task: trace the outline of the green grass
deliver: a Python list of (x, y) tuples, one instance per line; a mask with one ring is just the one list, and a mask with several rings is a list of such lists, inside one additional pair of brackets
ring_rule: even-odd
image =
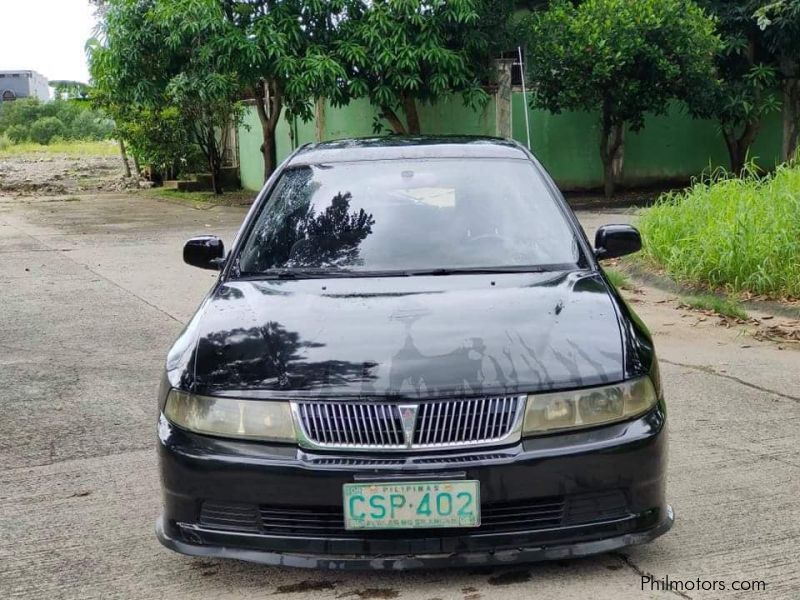
[(194, 202), (213, 202), (220, 198), (212, 192), (187, 192), (170, 189), (154, 188), (146, 192), (146, 195), (156, 197)]
[(185, 192), (172, 189), (154, 188), (141, 193), (150, 197), (184, 201), (186, 202), (218, 204), (239, 204), (252, 201), (256, 194), (253, 192), (241, 190), (226, 192), (220, 195), (208, 191), (200, 192)]
[(668, 274), (680, 281), (712, 288), (722, 288), (732, 292), (749, 292), (779, 298), (800, 297), (800, 166), (783, 166), (763, 179), (752, 173), (743, 179), (733, 178), (721, 173), (696, 183), (685, 191), (666, 194), (640, 218), (639, 227), (644, 238), (644, 257), (663, 268)]
[(618, 289), (630, 290), (634, 287), (630, 279), (622, 272), (611, 268), (606, 268), (604, 271), (610, 282)]
[(41, 155), (62, 155), (70, 157), (101, 156), (112, 156), (119, 155), (119, 145), (113, 141), (60, 141), (45, 145), (30, 143), (22, 143), (18, 144), (0, 143), (0, 156)]
[(746, 320), (748, 315), (738, 302), (729, 298), (723, 298), (708, 294), (690, 296), (681, 298), (681, 305), (696, 310), (711, 311), (720, 315), (742, 320)]

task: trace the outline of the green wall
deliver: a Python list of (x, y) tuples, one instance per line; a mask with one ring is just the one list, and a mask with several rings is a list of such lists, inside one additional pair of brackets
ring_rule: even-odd
[[(715, 122), (691, 119), (677, 104), (665, 116), (648, 116), (643, 131), (627, 134), (622, 184), (631, 186), (675, 180), (684, 181), (708, 168), (727, 165), (727, 151)], [(556, 115), (543, 111), (529, 109), (533, 151), (562, 188), (568, 190), (593, 188), (602, 186), (602, 171), (599, 155), (598, 117), (589, 113), (565, 113)], [(458, 95), (432, 106), (422, 105), (419, 112), (423, 132), (434, 134), (496, 135), (495, 106), (493, 101), (480, 111), (466, 108)], [(338, 109), (326, 104), (324, 112), (323, 140), (372, 136), (375, 111), (366, 100), (359, 100)], [(241, 181), (245, 189), (259, 189), (263, 183), (263, 162), (260, 151), (261, 131), (255, 108), (248, 105), (239, 134)], [(776, 113), (766, 120), (752, 152), (762, 166), (769, 168), (778, 163), (781, 143), (781, 116)], [(281, 161), (298, 145), (315, 141), (315, 123), (281, 119), (278, 130), (278, 156)], [(514, 93), (512, 99), (512, 137), (525, 145), (525, 102), (521, 93)]]
[[(473, 110), (464, 106), (461, 98), (456, 96), (434, 105), (423, 105), (418, 109), (423, 132), (433, 134), (493, 135), (495, 131), (495, 107), (493, 101), (480, 110)], [(344, 107), (334, 108), (327, 103), (324, 110), (323, 139), (329, 140), (353, 137), (364, 137), (373, 136), (373, 122), (377, 112), (366, 100), (357, 100)], [(260, 125), (255, 107), (251, 105), (246, 107), (242, 124), (239, 128), (240, 172), (243, 188), (254, 190), (260, 189), (263, 184), (263, 158), (259, 149), (262, 141)], [(277, 135), (278, 157), (281, 162), (298, 146), (315, 140), (316, 123), (312, 121), (305, 123), (300, 119), (293, 119), (291, 123), (282, 118), (279, 124)]]
[[(724, 141), (715, 122), (693, 119), (680, 106), (675, 105), (664, 116), (651, 116), (645, 119), (645, 127), (637, 133), (627, 132), (622, 184), (632, 186), (676, 180), (684, 181), (710, 167), (728, 166), (728, 157)], [(544, 111), (530, 110), (530, 123), (533, 151), (562, 188), (571, 190), (600, 187), (602, 183), (602, 166), (599, 155), (599, 116), (589, 113), (566, 113), (555, 115)], [(779, 162), (782, 132), (780, 115), (776, 113), (765, 121), (762, 131), (750, 153), (762, 167), (771, 168)], [(517, 140), (526, 143), (523, 94), (514, 94), (512, 108), (512, 136)]]

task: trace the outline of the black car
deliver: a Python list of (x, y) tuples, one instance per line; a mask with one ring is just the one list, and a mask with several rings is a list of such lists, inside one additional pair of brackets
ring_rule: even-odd
[(544, 169), (524, 147), (509, 141), (484, 138), (387, 138), (323, 143), (301, 147), (272, 176), (253, 205), (228, 253), (216, 236), (195, 237), (185, 245), (184, 260), (191, 265), (221, 271), (218, 280), (169, 353), (161, 391), (158, 436), (164, 507), (156, 529), (162, 544), (181, 553), (304, 567), (400, 569), (419, 567), (498, 564), (588, 555), (650, 541), (670, 529), (674, 515), (665, 501), (666, 413), (651, 336), (601, 271), (597, 260), (635, 252), (641, 245), (638, 231), (627, 225), (601, 227), (592, 250), (577, 221)]

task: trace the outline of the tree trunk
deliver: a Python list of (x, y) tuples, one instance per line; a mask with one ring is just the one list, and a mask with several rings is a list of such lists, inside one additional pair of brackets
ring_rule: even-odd
[(614, 195), (616, 187), (616, 184), (613, 173), (613, 165), (604, 161), (603, 167), (604, 185), (604, 195), (606, 199), (611, 199)]
[(132, 175), (129, 162), (128, 157), (125, 146), (124, 141), (120, 137), (119, 142), (120, 153), (122, 160), (124, 169), (125, 177), (129, 179)]
[(783, 83), (783, 134), (782, 159), (786, 161), (794, 159), (797, 152), (800, 135), (800, 79), (794, 78), (786, 78)]
[(316, 99), (315, 104), (315, 138), (316, 142), (322, 142), (325, 138), (326, 123), (325, 102), (325, 98), (321, 97)]
[(613, 197), (617, 181), (622, 171), (624, 152), (624, 138), (625, 124), (621, 122), (613, 122), (607, 105), (603, 111), (600, 147), (601, 160), (603, 165), (604, 187), (605, 198), (609, 199)]
[(730, 173), (740, 176), (744, 168), (745, 161), (739, 141), (735, 136), (735, 135), (728, 131), (723, 131), (723, 135), (725, 140), (727, 149), (729, 154), (729, 159)]
[(216, 195), (221, 195), (222, 191), (220, 187), (218, 179), (218, 175), (216, 174), (214, 166), (210, 166), (211, 176), (212, 189)]
[[(738, 177), (744, 176), (750, 149), (760, 131), (761, 123), (761, 118), (753, 118), (745, 123), (739, 135), (736, 134), (735, 127), (725, 128), (723, 123), (722, 131), (729, 154), (731, 172)], [(755, 60), (756, 52), (756, 42), (752, 34), (748, 40), (746, 55), (750, 68), (754, 68), (756, 64)], [(760, 104), (762, 93), (757, 89), (755, 103)]]
[(415, 135), (419, 135), (421, 132), (420, 122), (416, 104), (414, 98), (409, 96), (403, 96), (402, 100), (403, 104), (403, 108), (406, 115), (406, 120), (408, 124), (407, 130), (408, 134)]
[(261, 125), (263, 142), (260, 148), (264, 159), (264, 180), (268, 180), (277, 167), (276, 130), (282, 110), (282, 94), (277, 82), (260, 80), (255, 91), (257, 111)]
[(142, 176), (142, 172), (137, 155), (135, 153), (132, 153), (132, 157), (134, 166), (134, 170), (138, 178)]
[(744, 172), (750, 149), (760, 131), (761, 123), (760, 119), (755, 119), (746, 124), (741, 134), (737, 137), (734, 131), (723, 129), (723, 134), (729, 154), (731, 172), (737, 176), (742, 176)]
[(620, 124), (619, 129), (616, 133), (617, 137), (617, 148), (612, 158), (612, 174), (615, 184), (621, 179), (624, 166), (625, 124)]
[(277, 149), (275, 131), (271, 127), (264, 131), (265, 138), (261, 148), (265, 166), (264, 175), (265, 182), (268, 180), (277, 167)]
[(223, 195), (223, 189), (221, 179), (221, 172), (219, 168), (219, 162), (215, 159), (210, 167), (211, 171), (211, 179), (212, 187), (214, 194), (219, 195)]
[(221, 157), (217, 149), (217, 144), (215, 138), (215, 133), (213, 125), (209, 126), (208, 137), (208, 147), (209, 151), (208, 156), (212, 185), (213, 190), (215, 194), (220, 195), (224, 192), (221, 183)]
[(392, 129), (393, 133), (400, 135), (407, 135), (408, 131), (406, 127), (399, 118), (393, 109), (387, 106), (381, 106), (382, 115), (389, 123)]

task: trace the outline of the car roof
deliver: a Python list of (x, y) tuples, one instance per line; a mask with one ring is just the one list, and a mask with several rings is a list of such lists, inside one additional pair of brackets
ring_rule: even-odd
[(417, 137), (397, 136), (346, 139), (309, 144), (300, 148), (289, 161), (288, 166), (341, 162), (352, 162), (378, 160), (441, 158), (487, 158), (528, 159), (528, 155), (522, 147), (514, 141), (489, 137), (447, 136), (421, 136)]

